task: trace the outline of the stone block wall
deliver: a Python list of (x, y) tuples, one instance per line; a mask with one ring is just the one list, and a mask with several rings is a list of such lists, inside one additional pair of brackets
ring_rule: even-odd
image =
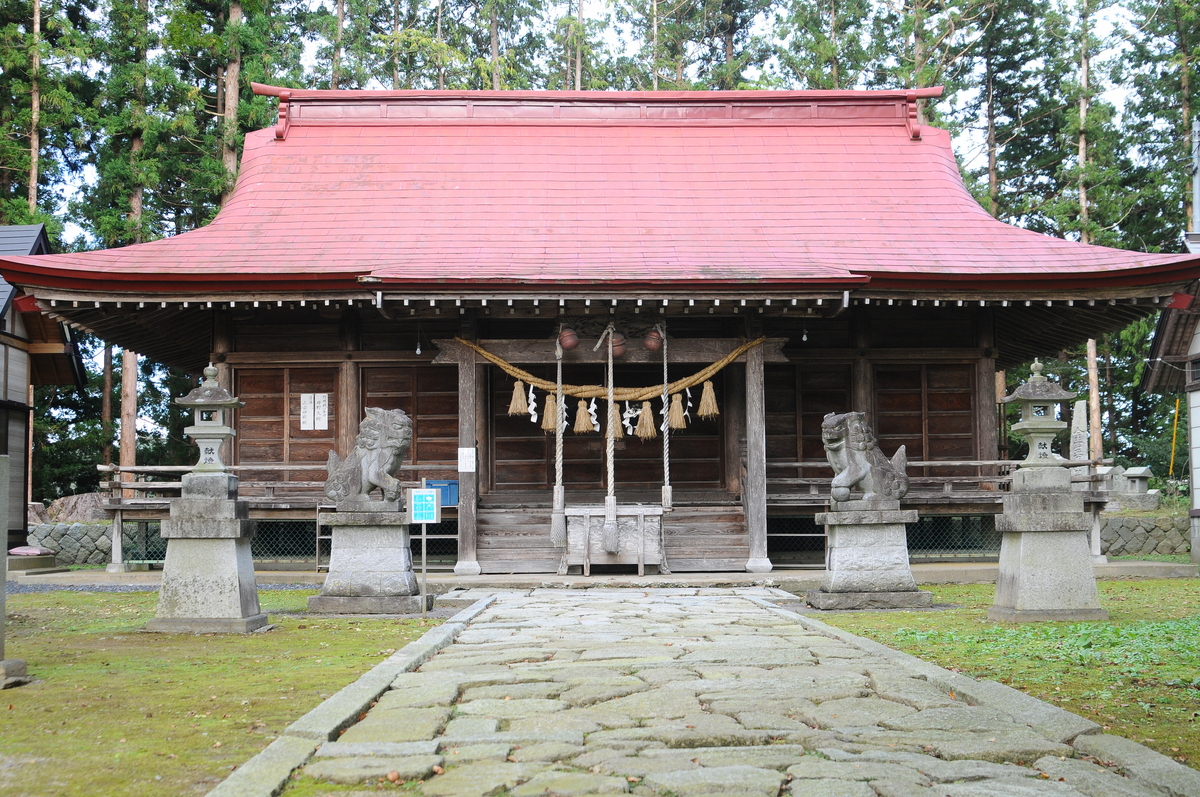
[(1182, 554), (1190, 551), (1190, 522), (1188, 517), (1123, 517), (1101, 515), (1101, 549), (1104, 554), (1114, 556), (1123, 556), (1160, 554)]
[(95, 565), (109, 563), (111, 556), (111, 523), (54, 523), (29, 525), (28, 544), (42, 546), (55, 551), (56, 565), (61, 566), (90, 564)]

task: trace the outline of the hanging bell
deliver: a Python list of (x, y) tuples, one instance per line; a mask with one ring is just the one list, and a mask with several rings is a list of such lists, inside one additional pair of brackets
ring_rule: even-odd
[(651, 329), (646, 335), (643, 340), (643, 347), (649, 351), (661, 351), (663, 344), (663, 335), (656, 329)]
[(565, 351), (570, 351), (577, 347), (579, 342), (579, 337), (575, 330), (569, 327), (563, 327), (558, 336), (558, 342), (561, 348)]
[(627, 344), (625, 336), (618, 332), (613, 332), (611, 340), (612, 346), (612, 353), (614, 357), (619, 357), (625, 354), (627, 349)]

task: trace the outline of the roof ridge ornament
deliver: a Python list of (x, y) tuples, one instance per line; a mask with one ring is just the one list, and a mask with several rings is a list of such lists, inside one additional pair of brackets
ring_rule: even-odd
[(920, 118), (918, 103), (918, 91), (911, 90), (906, 93), (906, 126), (911, 140), (921, 140), (922, 136), (922, 126)]
[(275, 129), (275, 140), (285, 140), (290, 126), (289, 109), (289, 104), (292, 93), (289, 89), (285, 89), (279, 92), (278, 119)]

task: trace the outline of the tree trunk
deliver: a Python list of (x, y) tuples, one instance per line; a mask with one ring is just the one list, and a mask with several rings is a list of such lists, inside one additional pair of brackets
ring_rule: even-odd
[(101, 415), (103, 443), (102, 450), (102, 463), (109, 466), (112, 462), (112, 443), (113, 421), (112, 393), (113, 383), (113, 348), (111, 344), (106, 344), (103, 351), (103, 386)]
[(1078, 165), (1079, 170), (1078, 189), (1080, 240), (1084, 243), (1091, 243), (1092, 238), (1087, 226), (1089, 221), (1086, 169), (1088, 161), (1087, 138), (1087, 122), (1090, 94), (1090, 58), (1089, 35), (1090, 11), (1087, 0), (1084, 1), (1082, 9), (1079, 83), (1080, 87), (1079, 112)]
[(584, 31), (583, 0), (577, 0), (577, 9), (578, 13), (576, 39), (575, 64), (574, 88), (577, 92), (581, 90), (582, 62), (582, 50)]
[[(438, 44), (442, 45), (442, 23), (443, 5), (442, 0), (439, 0), (437, 6), (436, 37)], [(445, 90), (445, 73), (441, 50), (439, 48), (438, 57), (438, 86), (439, 90)]]
[(1118, 443), (1117, 418), (1114, 393), (1114, 387), (1111, 366), (1111, 348), (1105, 353), (1105, 375), (1107, 390), (1107, 398), (1109, 421), (1109, 443), (1110, 453), (1115, 456), (1118, 452)]
[(996, 114), (994, 88), (994, 74), (990, 52), (985, 61), (985, 76), (987, 131), (988, 189), (989, 211), (993, 216), (998, 216), (999, 197), (998, 160), (996, 129)]
[(659, 87), (658, 82), (658, 0), (653, 0), (652, 5), (652, 12), (651, 25), (652, 27), (651, 48), (652, 89), (657, 91)]
[(40, 72), (41, 5), (40, 0), (33, 0), (30, 97), (31, 96), (30, 146), (30, 160), (28, 194), (28, 207), (31, 215), (37, 212), (39, 171), (40, 139), (40, 87), (39, 82)]
[(339, 89), (345, 10), (345, 0), (337, 0), (336, 11), (336, 28), (331, 69), (331, 89)]
[[(223, 118), (222, 159), (227, 178), (227, 187), (222, 196), (221, 205), (225, 204), (232, 192), (236, 180), (238, 165), (237, 150), (238, 110), (240, 90), (240, 75), (241, 59), (240, 46), (235, 44), (225, 69), (225, 98)], [(237, 1), (230, 5), (227, 29), (237, 26), (241, 26), (243, 18), (242, 6)]]
[[(401, 30), (400, 7), (399, 0), (393, 0), (393, 29), (392, 31), (394, 40), (393, 45), (393, 89), (397, 91), (400, 87), (400, 66), (399, 43), (399, 34)], [(440, 2), (438, 10), (440, 15)]]
[(830, 2), (829, 29), (829, 35), (832, 54), (830, 60), (830, 66), (831, 88), (835, 90), (840, 89), (840, 64), (838, 56), (839, 32), (837, 16), (837, 1)]
[[(122, 366), (121, 419), (119, 462), (121, 468), (129, 468), (136, 467), (136, 423), (138, 412), (138, 354), (127, 349), (123, 351)], [(123, 490), (123, 496), (129, 498), (136, 497), (133, 490)], [(131, 473), (128, 480), (132, 480)]]
[[(1173, 4), (1176, 32), (1176, 51), (1181, 59), (1180, 70), (1181, 116), (1180, 138), (1185, 141), (1190, 141), (1192, 112), (1191, 108), (1190, 93), (1191, 71), (1193, 67), (1191, 52), (1187, 45), (1190, 30), (1181, 18), (1179, 4)], [(1193, 207), (1190, 186), (1185, 185), (1185, 211), (1187, 230), (1192, 231), (1196, 230), (1195, 218), (1196, 208)]]
[[(920, 4), (926, 0), (918, 0), (913, 9), (913, 71), (909, 88), (919, 88), (924, 80), (924, 72), (927, 64), (928, 56), (924, 25), (926, 8)], [(917, 124), (925, 125), (926, 121), (923, 102), (917, 101)]]
[(501, 72), (499, 54), (499, 28), (498, 9), (493, 2), (489, 26), (490, 30), (490, 60), (492, 68), (492, 86), (493, 90), (501, 90)]
[[(144, 145), (146, 73), (146, 52), (140, 36), (144, 28), (148, 23), (148, 0), (138, 0), (138, 16), (134, 24), (135, 31), (139, 36), (136, 56), (138, 72), (133, 113), (133, 132), (130, 147), (130, 161), (133, 184), (131, 188), (129, 201), (130, 205), (129, 222), (134, 243), (143, 242), (142, 227), (144, 189), (139, 162), (139, 155)], [(111, 345), (105, 348), (109, 371), (108, 377), (111, 382)], [(106, 464), (111, 462), (111, 445), (109, 441), (109, 457)], [(111, 406), (109, 406), (109, 422), (111, 425)]]

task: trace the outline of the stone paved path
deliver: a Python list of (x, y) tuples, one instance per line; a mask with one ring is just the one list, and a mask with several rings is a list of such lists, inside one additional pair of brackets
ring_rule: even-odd
[(423, 782), (419, 789), (426, 797), (610, 794), (829, 797), (1018, 797), (1038, 795), (1108, 797), (1169, 794), (1084, 760), (1065, 741), (1094, 725), (1046, 706), (1051, 718), (1032, 727), (994, 704), (972, 705), (902, 656), (886, 656), (887, 649), (840, 640), (761, 600), (767, 590), (536, 590), (524, 596), (504, 596), (475, 619), (455, 640), (418, 670), (400, 675), (374, 707), (335, 742), (324, 743), (302, 771), (307, 776), (338, 783), (372, 782), (385, 775)]

